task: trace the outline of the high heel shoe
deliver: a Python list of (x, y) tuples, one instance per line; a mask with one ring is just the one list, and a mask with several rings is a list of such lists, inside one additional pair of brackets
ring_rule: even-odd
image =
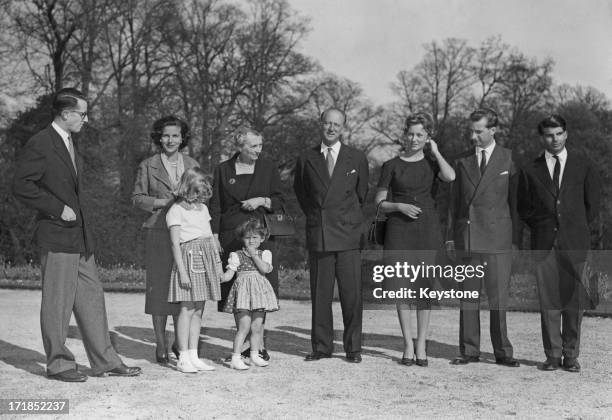
[(416, 365), (422, 367), (427, 367), (428, 365), (428, 360), (427, 358), (423, 359), (419, 359), (417, 358), (415, 362)]
[(179, 359), (179, 354), (180, 356), (179, 350), (176, 343), (175, 341), (171, 347), (171, 349), (177, 360)]
[(407, 366), (412, 366), (415, 362), (413, 358), (402, 357), (400, 364)]

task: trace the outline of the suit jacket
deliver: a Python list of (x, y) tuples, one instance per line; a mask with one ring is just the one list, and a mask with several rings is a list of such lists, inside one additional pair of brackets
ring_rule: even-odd
[(361, 243), (364, 222), (363, 207), (368, 189), (368, 162), (364, 153), (342, 143), (335, 166), (333, 174), (330, 180), (324, 156), (320, 150), (320, 145), (306, 151), (297, 159), (294, 182), (294, 189), (300, 206), (306, 217), (306, 236), (308, 249), (315, 251), (336, 251), (358, 249)]
[[(167, 229), (165, 217), (170, 204), (164, 208), (153, 209), (154, 199), (170, 199), (174, 198), (172, 187), (168, 174), (162, 162), (160, 152), (141, 162), (138, 168), (132, 195), (132, 201), (134, 206), (151, 214), (143, 224), (143, 228), (160, 229)], [(194, 167), (199, 167), (199, 163), (189, 156), (183, 154), (184, 170)]]
[[(16, 164), (13, 185), (13, 193), (18, 200), (38, 211), (34, 233), (34, 240), (43, 252), (85, 253), (90, 255), (94, 250), (94, 242), (85, 212), (82, 206), (82, 177), (83, 163), (75, 144), (76, 172), (64, 142), (59, 134), (50, 125), (30, 139), (19, 153)], [(76, 221), (67, 222), (60, 218), (65, 205), (71, 208), (76, 215)]]
[[(213, 194), (209, 203), (209, 208), (211, 216), (211, 225), (213, 233), (232, 231), (251, 217), (258, 217), (263, 220), (263, 212), (272, 213), (281, 209), (284, 204), (284, 197), (281, 188), (280, 174), (275, 164), (269, 160), (262, 158), (256, 160), (254, 171), (246, 197), (240, 197), (234, 183), (236, 175), (235, 165), (238, 154), (237, 152), (233, 157), (217, 166), (214, 171)], [(269, 210), (262, 206), (251, 212), (243, 210), (241, 200), (255, 197), (267, 197), (271, 199), (271, 206)]]
[(492, 153), (483, 176), (481, 177), (476, 155), (474, 150), (467, 152), (458, 158), (455, 163), (456, 178), (451, 186), (451, 192), (447, 233), (447, 240), (453, 240), (457, 249), (469, 252), (489, 253), (506, 252), (512, 249), (512, 244), (517, 243), (520, 229), (517, 219), (516, 202), (517, 171), (512, 158), (511, 150), (496, 145)]
[(560, 186), (559, 196), (555, 197), (552, 180), (543, 154), (521, 170), (519, 181), (519, 194), (518, 209), (520, 216), (531, 229), (531, 246), (533, 250), (550, 250), (554, 246), (566, 250), (590, 250), (590, 233), (589, 224), (598, 216), (600, 201), (600, 181), (597, 171), (589, 160), (572, 152), (568, 152), (566, 164)]

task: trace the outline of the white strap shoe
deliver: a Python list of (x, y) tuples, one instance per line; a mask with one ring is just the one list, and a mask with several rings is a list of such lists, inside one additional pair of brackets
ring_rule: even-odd
[(251, 351), (250, 356), (251, 363), (259, 367), (265, 367), (269, 365), (269, 363), (262, 358), (259, 354), (258, 352), (252, 352)]
[(239, 355), (237, 356), (232, 356), (231, 363), (230, 361), (230, 366), (232, 369), (241, 370), (245, 370), (249, 369), (249, 365), (245, 364), (241, 356)]
[(191, 358), (191, 362), (194, 367), (199, 371), (214, 371), (215, 367), (206, 363), (205, 361), (199, 358)]
[(189, 359), (182, 359), (177, 362), (177, 370), (184, 373), (196, 373), (199, 371), (194, 366)]

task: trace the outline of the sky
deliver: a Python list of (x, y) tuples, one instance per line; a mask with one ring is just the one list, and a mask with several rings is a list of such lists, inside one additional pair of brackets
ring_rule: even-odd
[(452, 37), (466, 39), (474, 48), (490, 36), (501, 35), (503, 41), (530, 57), (540, 60), (548, 56), (555, 61), (553, 76), (556, 83), (590, 85), (603, 92), (612, 100), (612, 0), (329, 0), (289, 0), (290, 5), (303, 16), (309, 17), (311, 31), (301, 45), (302, 52), (318, 60), (325, 70), (350, 79), (361, 84), (366, 95), (376, 103), (381, 104), (394, 100), (389, 86), (399, 71), (412, 69), (423, 57), (423, 44)]

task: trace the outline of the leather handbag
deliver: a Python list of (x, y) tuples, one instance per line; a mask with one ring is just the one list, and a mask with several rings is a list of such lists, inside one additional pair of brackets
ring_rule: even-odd
[(270, 236), (280, 237), (287, 236), (293, 236), (297, 233), (294, 218), (286, 212), (284, 205), (281, 205), (281, 212), (271, 213), (263, 213), (265, 224), (269, 231)]
[(368, 235), (368, 239), (372, 244), (379, 245), (384, 245), (385, 234), (386, 226), (386, 218), (381, 219), (380, 216), (381, 215), (380, 208), (381, 204), (387, 200), (382, 200), (377, 206), (376, 211), (376, 215), (369, 228)]

